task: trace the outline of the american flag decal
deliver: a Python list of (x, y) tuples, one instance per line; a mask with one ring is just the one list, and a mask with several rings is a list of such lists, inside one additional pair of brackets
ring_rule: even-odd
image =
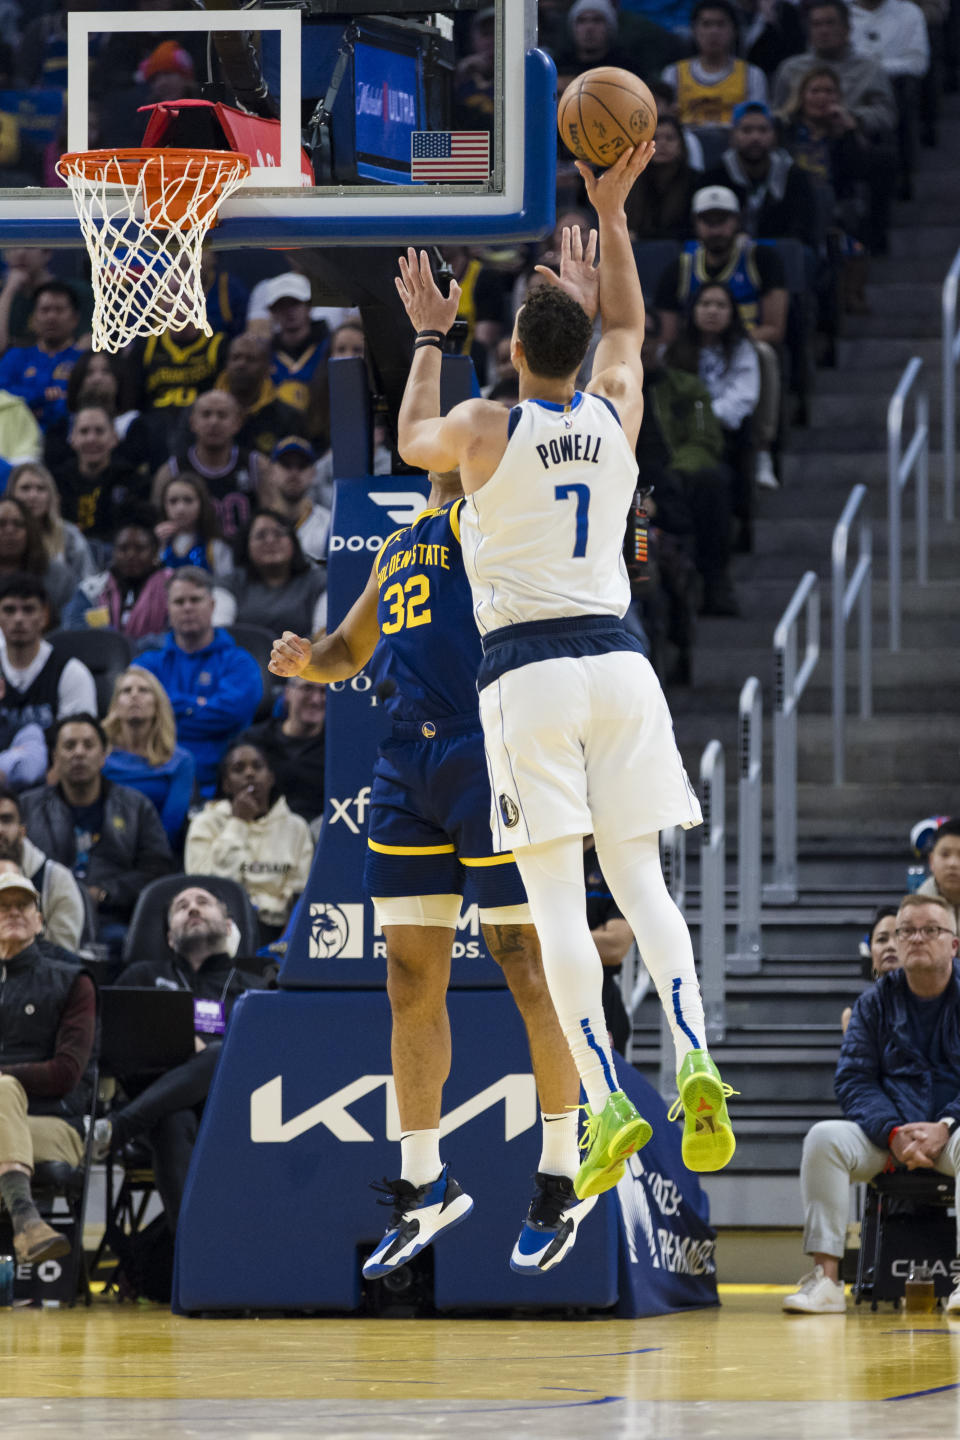
[(489, 180), (489, 151), (490, 137), (487, 131), (456, 131), (418, 132), (411, 133), (411, 181), (424, 183), (483, 182)]

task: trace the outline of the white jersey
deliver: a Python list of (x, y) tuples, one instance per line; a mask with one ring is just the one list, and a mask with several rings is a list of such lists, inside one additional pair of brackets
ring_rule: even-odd
[(495, 473), (461, 506), (460, 521), (464, 564), (473, 592), (475, 618), (482, 634), (514, 624), (591, 615), (623, 616), (630, 602), (630, 589), (622, 552), (627, 515), (636, 489), (637, 464), (612, 405), (601, 397), (577, 391), (568, 406), (540, 400), (526, 400), (512, 410), (508, 444)]

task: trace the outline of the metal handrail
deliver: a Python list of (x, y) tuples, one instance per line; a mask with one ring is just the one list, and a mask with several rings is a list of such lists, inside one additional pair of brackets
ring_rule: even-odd
[(700, 777), (703, 817), (701, 833), (700, 890), (700, 944), (701, 984), (708, 1046), (723, 1040), (725, 1036), (725, 766), (723, 747), (718, 739), (708, 742), (701, 759)]
[[(922, 357), (914, 356), (908, 363), (888, 406), (887, 419), (888, 453), (889, 646), (891, 652), (899, 651), (901, 644), (901, 502), (903, 492), (916, 468), (915, 516), (916, 523), (917, 582), (925, 586), (928, 576), (929, 411), (929, 400), (926, 384), (917, 382), (923, 367)], [(905, 453), (902, 449), (904, 412), (908, 396), (915, 386), (915, 427)]]
[[(681, 826), (674, 826), (662, 831), (660, 837), (661, 864), (667, 889), (680, 910), (684, 912), (686, 897), (686, 832)], [(671, 1030), (665, 1009), (661, 1003), (660, 1040), (660, 1057), (658, 1081), (659, 1092), (665, 1100), (672, 1100), (676, 1091), (676, 1080), (675, 1049)]]
[(943, 283), (941, 301), (942, 327), (941, 348), (943, 397), (942, 422), (944, 476), (944, 520), (951, 523), (955, 517), (956, 443), (956, 404), (957, 366), (960, 361), (960, 328), (957, 323), (957, 304), (960, 285), (960, 250), (958, 250)]
[[(773, 882), (763, 887), (763, 900), (774, 903), (795, 903), (798, 895), (797, 884), (797, 706), (820, 654), (820, 601), (818, 576), (812, 571), (806, 571), (774, 632), (776, 687), (774, 706), (774, 859)], [(806, 645), (802, 664), (797, 664), (797, 631), (801, 614), (806, 616)]]
[(750, 677), (743, 685), (739, 699), (738, 804), (738, 915), (736, 949), (727, 959), (727, 973), (755, 974), (760, 972), (762, 960), (761, 896), (762, 886), (762, 692), (758, 678)]
[[(834, 530), (832, 541), (832, 707), (833, 729), (833, 784), (842, 785), (845, 777), (846, 657), (846, 624), (856, 604), (858, 610), (859, 692), (859, 716), (865, 720), (872, 715), (872, 533), (869, 512), (869, 494), (865, 484), (858, 484), (853, 489)], [(848, 583), (846, 573), (850, 530), (859, 515), (859, 553), (854, 571)]]

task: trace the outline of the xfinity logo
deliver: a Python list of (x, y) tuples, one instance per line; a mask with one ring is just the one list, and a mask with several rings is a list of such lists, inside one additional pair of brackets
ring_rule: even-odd
[(403, 527), (412, 524), (423, 511), (425, 507), (425, 498), (421, 492), (369, 492), (369, 499), (386, 510), (390, 519)]
[[(385, 1111), (383, 1138), (390, 1142), (400, 1142), (401, 1130), (393, 1078), (389, 1075), (364, 1075), (296, 1115), (283, 1119), (283, 1076), (278, 1075), (252, 1092), (250, 1099), (250, 1135), (253, 1143), (289, 1143), (317, 1126), (325, 1126), (336, 1139), (344, 1143), (373, 1142), (376, 1138), (348, 1110), (352, 1104), (379, 1088), (384, 1089)], [(507, 1143), (537, 1124), (537, 1096), (533, 1075), (516, 1073), (504, 1076), (443, 1116), (440, 1121), (440, 1133), (442, 1137), (463, 1126), (487, 1110), (502, 1104), (504, 1112), (504, 1138)]]
[[(351, 797), (341, 800), (330, 797), (331, 812), (329, 822), (330, 826), (342, 821), (353, 835), (359, 835), (361, 828), (364, 824), (370, 798), (370, 786), (364, 786), (355, 797)], [(352, 808), (355, 813), (355, 821), (350, 812)]]

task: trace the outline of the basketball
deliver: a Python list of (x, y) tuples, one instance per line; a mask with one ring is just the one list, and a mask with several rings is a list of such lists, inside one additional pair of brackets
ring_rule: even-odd
[(599, 67), (587, 71), (575, 78), (563, 92), (558, 105), (558, 127), (565, 146), (576, 158), (603, 167), (611, 166), (626, 149), (653, 138), (657, 124), (657, 109), (653, 95), (645, 83), (631, 72), (615, 67)]

